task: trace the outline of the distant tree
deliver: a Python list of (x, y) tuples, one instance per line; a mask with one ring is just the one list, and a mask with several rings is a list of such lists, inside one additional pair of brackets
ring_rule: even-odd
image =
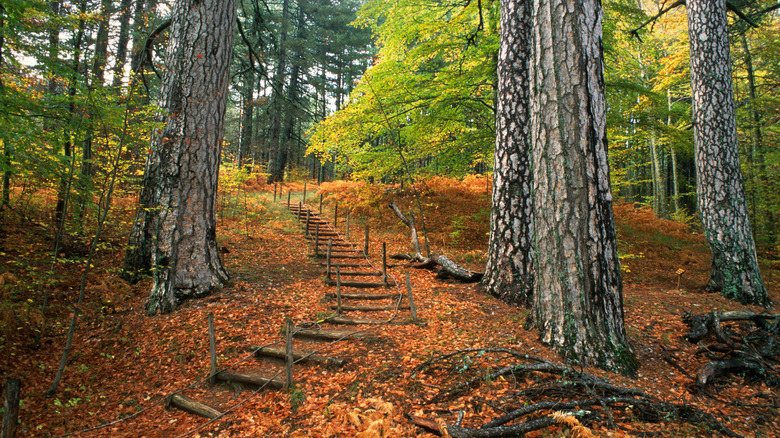
[(769, 305), (769, 300), (758, 266), (754, 240), (751, 229), (740, 165), (730, 59), (725, 0), (688, 0), (686, 4), (689, 30), (692, 98), (693, 102), (692, 112), (696, 161), (698, 205), (706, 238), (713, 254), (708, 289), (721, 292), (728, 298), (747, 304)]
[(131, 247), (126, 254), (125, 267), (130, 273), (151, 272), (154, 281), (147, 308), (150, 314), (171, 312), (181, 299), (204, 296), (216, 287), (222, 286), (228, 277), (220, 259), (216, 242), (216, 225), (215, 208), (220, 154), (222, 145), (236, 9), (236, 0), (178, 0), (174, 6), (161, 95), (161, 120), (166, 126), (153, 137), (146, 167), (138, 212), (131, 236)]
[(530, 305), (533, 288), (533, 276), (531, 258), (532, 217), (531, 174), (529, 159), (530, 140), (529, 135), (529, 67), (531, 26), (530, 15), (530, 0), (502, 0), (501, 7), (500, 45), (498, 55), (498, 76), (496, 98), (496, 134), (490, 235), (485, 273), (482, 284), (486, 291), (506, 302)]
[(530, 86), (530, 100), (534, 210), (534, 281), (532, 323), (540, 332), (541, 340), (557, 349), (570, 363), (597, 366), (630, 375), (638, 366), (625, 332), (622, 287), (612, 207), (607, 150), (601, 19), (603, 13), (598, 0), (534, 0), (532, 10), (533, 29)]

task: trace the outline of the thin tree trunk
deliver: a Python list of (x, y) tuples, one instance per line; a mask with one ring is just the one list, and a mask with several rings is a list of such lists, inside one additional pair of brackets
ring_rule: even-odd
[[(273, 79), (274, 87), (272, 95), (273, 111), (271, 125), (269, 134), (271, 147), (270, 152), (270, 157), (268, 168), (269, 175), (267, 181), (268, 184), (283, 181), (284, 169), (286, 163), (286, 152), (284, 149), (287, 146), (285, 142), (281, 141), (281, 134), (283, 111), (283, 89), (285, 82), (285, 78), (287, 57), (286, 53), (287, 39), (287, 22), (289, 18), (289, 0), (284, 0), (282, 14), (282, 28), (279, 43), (279, 51), (277, 65), (277, 69)], [(285, 163), (280, 162), (280, 160), (285, 161)]]
[(530, 139), (529, 134), (529, 61), (531, 48), (528, 43), (531, 35), (530, 0), (502, 0), (501, 5), (501, 29), (498, 59), (498, 73), (496, 107), (496, 143), (495, 147), (490, 236), (485, 274), (481, 283), (487, 292), (509, 303), (530, 305), (533, 289), (533, 278), (531, 254), (532, 221), (531, 172), (529, 160)]
[(119, 32), (117, 38), (117, 48), (115, 58), (115, 63), (113, 69), (113, 78), (112, 87), (119, 87), (122, 83), (124, 75), (124, 67), (127, 60), (127, 47), (129, 39), (132, 0), (121, 0), (119, 8), (120, 15), (119, 22)]
[(768, 305), (769, 300), (758, 266), (753, 235), (751, 231), (739, 159), (734, 100), (729, 49), (725, 0), (688, 0), (687, 4), (691, 63), (692, 111), (697, 178), (697, 194), (703, 227), (712, 253), (712, 264), (707, 289), (720, 292), (728, 298), (747, 304)]
[[(679, 192), (677, 158), (675, 150), (673, 146), (669, 144), (670, 155), (672, 160), (673, 191), (673, 197), (675, 214), (676, 216), (680, 214)], [(667, 129), (671, 129), (671, 114), (672, 104), (671, 91), (667, 89), (667, 106), (668, 114), (666, 123)]]
[(585, 0), (569, 3), (558, 0), (534, 0), (532, 11), (531, 93), (530, 98), (534, 208), (534, 259), (533, 325), (540, 331), (541, 341), (557, 349), (569, 363), (597, 366), (627, 374), (634, 374), (638, 364), (625, 334), (622, 287), (612, 208), (606, 138), (606, 107), (604, 89), (601, 21), (603, 13), (598, 0)]

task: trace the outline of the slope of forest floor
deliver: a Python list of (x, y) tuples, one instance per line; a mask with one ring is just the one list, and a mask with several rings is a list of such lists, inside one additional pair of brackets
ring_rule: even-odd
[[(50, 437), (106, 425), (77, 435), (95, 437), (253, 436), (372, 437), (435, 436), (409, 422), (404, 413), (455, 423), (462, 415), (461, 427), (476, 427), (500, 415), (505, 406), (524, 404), (513, 395), (532, 381), (511, 378), (484, 379), (467, 391), (448, 396), (447, 389), (480, 375), (487, 376), (498, 364), (490, 354), (461, 355), (459, 360), (436, 367), (419, 367), (439, 355), (473, 348), (503, 348), (561, 363), (561, 359), (537, 340), (536, 333), (523, 328), (528, 310), (509, 306), (479, 291), (477, 286), (438, 280), (432, 272), (398, 265), (388, 272), (402, 286), (405, 272), (409, 272), (420, 321), (400, 315), (394, 323), (365, 327), (368, 338), (308, 345), (322, 355), (344, 358), (348, 363), (339, 369), (309, 365), (295, 366), (295, 387), (291, 392), (267, 389), (254, 393), (221, 383), (211, 388), (203, 381), (209, 374), (208, 313), (214, 314), (219, 366), (250, 370), (261, 366), (247, 355), (252, 347), (282, 341), (285, 322), (314, 325), (332, 313), (324, 295), (331, 292), (296, 219), (273, 200), (275, 188), (252, 183), (223, 190), (220, 203), (218, 239), (232, 283), (207, 298), (186, 302), (172, 314), (149, 317), (143, 311), (151, 280), (129, 285), (118, 277), (132, 213), (132, 196), (123, 197), (117, 204), (90, 274), (72, 352), (58, 392), (51, 398), (44, 395), (53, 380), (64, 347), (69, 317), (73, 311), (89, 239), (69, 232), (58, 263), (51, 271), (52, 233), (43, 208), (54, 204), (42, 197), (4, 212), (0, 245), (0, 331), (0, 384), (13, 377), (23, 380), (19, 435)], [(705, 392), (695, 387), (694, 376), (706, 359), (685, 337), (689, 329), (682, 315), (720, 310), (765, 310), (741, 305), (703, 291), (709, 269), (708, 247), (694, 226), (657, 218), (651, 210), (619, 203), (615, 209), (623, 274), (627, 332), (642, 367), (634, 379), (595, 369), (584, 369), (619, 386), (635, 388), (666, 401), (698, 406), (742, 436), (776, 436), (780, 426), (778, 387), (734, 375), (717, 379)], [(489, 215), (489, 180), (471, 176), (462, 182), (434, 177), (418, 187), (430, 247), (477, 271), (484, 267)], [(380, 242), (387, 242), (389, 254), (411, 252), (408, 232), (386, 205), (394, 198), (405, 212), (418, 205), (409, 187), (389, 187), (337, 181), (308, 190), (307, 204), (317, 210), (320, 193), (324, 199), (323, 214), (333, 222), (334, 205), (339, 204), (339, 230), (345, 235), (345, 212), (351, 215), (351, 240), (361, 246), (363, 225), (370, 225), (370, 259), (380, 265)], [(593, 436), (699, 436), (721, 436), (697, 424), (675, 421), (657, 423), (632, 416), (628, 406), (624, 414), (587, 424)], [(230, 414), (214, 422), (163, 406), (164, 398), (177, 391)], [(780, 302), (778, 254), (762, 254), (762, 271), (774, 302)], [(527, 436), (573, 436), (574, 430), (563, 424)], [(281, 200), (293, 189), (292, 203), (302, 199), (303, 183), (284, 184)]]

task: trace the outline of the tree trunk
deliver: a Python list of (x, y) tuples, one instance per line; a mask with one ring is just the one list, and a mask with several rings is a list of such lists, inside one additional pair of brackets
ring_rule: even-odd
[(286, 143), (281, 141), (281, 134), (283, 111), (283, 89), (285, 82), (286, 63), (287, 27), (287, 23), (289, 16), (289, 0), (284, 0), (282, 14), (282, 27), (279, 42), (279, 49), (277, 69), (273, 79), (274, 87), (272, 96), (273, 110), (271, 125), (269, 134), (269, 138), (271, 146), (270, 151), (270, 158), (268, 166), (268, 174), (267, 184), (271, 184), (275, 182), (283, 180), (284, 170), (286, 163)]
[(531, 258), (532, 212), (531, 184), (528, 97), (529, 93), (530, 21), (530, 0), (503, 0), (501, 4), (501, 29), (498, 62), (496, 133), (490, 234), (486, 267), (482, 285), (486, 291), (508, 303), (530, 305), (533, 288), (533, 276)]
[(127, 57), (127, 47), (129, 39), (130, 24), (132, 0), (121, 0), (119, 7), (120, 16), (119, 19), (119, 32), (117, 38), (117, 48), (115, 57), (115, 61), (113, 69), (113, 79), (112, 86), (117, 87), (121, 85), (124, 74), (124, 67)]
[(222, 286), (228, 277), (221, 263), (216, 242), (216, 226), (215, 207), (220, 153), (222, 145), (236, 7), (235, 0), (178, 0), (174, 7), (160, 105), (164, 112), (160, 116), (166, 127), (152, 139), (151, 153), (147, 162), (139, 209), (131, 238), (131, 247), (125, 261), (126, 267), (136, 271), (151, 270), (154, 279), (148, 306), (149, 314), (170, 312), (181, 299), (204, 296), (214, 288)]
[(102, 86), (104, 81), (104, 70), (106, 65), (107, 57), (109, 30), (109, 23), (112, 11), (112, 0), (101, 0), (101, 8), (97, 33), (95, 40), (95, 47), (94, 60), (92, 70), (92, 82), (93, 86)]
[(691, 0), (686, 3), (689, 28), (692, 100), (692, 111), (697, 178), (697, 194), (703, 227), (712, 253), (712, 264), (707, 289), (720, 292), (728, 298), (747, 304), (768, 305), (769, 300), (757, 262), (754, 239), (751, 231), (739, 161), (734, 99), (733, 95), (725, 0), (711, 1)]
[(243, 99), (241, 136), (236, 158), (236, 163), (239, 169), (243, 164), (243, 158), (248, 152), (252, 146), (254, 130), (253, 124), (254, 118), (254, 84), (255, 80), (254, 71), (254, 64), (250, 55), (250, 70), (244, 74), (243, 94), (242, 99)]
[(612, 209), (607, 154), (601, 19), (603, 12), (598, 1), (584, 0), (564, 4), (562, 0), (534, 0), (532, 13), (533, 23), (530, 100), (534, 207), (534, 260), (533, 323), (540, 330), (541, 340), (557, 349), (569, 363), (598, 366), (631, 375), (638, 365), (625, 333), (622, 288)]

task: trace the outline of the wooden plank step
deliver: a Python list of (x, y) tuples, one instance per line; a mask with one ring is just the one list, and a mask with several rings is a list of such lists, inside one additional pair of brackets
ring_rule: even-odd
[(375, 319), (366, 319), (352, 318), (348, 318), (341, 316), (332, 316), (323, 322), (328, 323), (346, 325), (368, 325), (381, 324), (387, 322), (387, 320)]
[[(341, 293), (341, 298), (344, 299), (369, 300), (395, 299), (398, 299), (399, 295), (398, 293), (380, 294), (361, 294)], [(336, 298), (336, 294), (332, 293), (325, 293), (326, 298)]]
[(359, 333), (351, 331), (335, 330), (321, 330), (299, 329), (294, 332), (294, 337), (299, 337), (320, 339), (327, 340), (338, 340), (343, 338), (345, 339), (349, 337), (360, 339), (369, 338), (370, 336), (364, 333)]
[(381, 277), (382, 276), (382, 272), (376, 272), (354, 271), (341, 271), (340, 274), (342, 277), (347, 276), (377, 276)]
[[(341, 287), (364, 288), (376, 288), (393, 286), (397, 285), (392, 280), (388, 280), (387, 284), (380, 282), (363, 282), (345, 281), (341, 281)], [(332, 279), (325, 280), (327, 284), (332, 286), (336, 285), (335, 274), (332, 270), (331, 272)]]
[(168, 401), (169, 405), (176, 407), (186, 412), (201, 416), (212, 420), (223, 415), (223, 413), (211, 407), (185, 396), (180, 394), (173, 394)]
[[(345, 364), (345, 360), (340, 358), (315, 355), (305, 351), (293, 351), (293, 356), (295, 361), (306, 362), (310, 362), (324, 365), (330, 367), (340, 367)], [(281, 348), (250, 346), (248, 349), (255, 352), (255, 356), (260, 357), (271, 357), (279, 359), (286, 359), (286, 350)]]
[[(371, 266), (367, 264), (347, 263), (331, 263), (331, 267), (333, 268), (338, 267), (358, 267), (371, 268)], [(319, 262), (319, 266), (325, 267), (328, 264), (325, 262)], [(331, 270), (332, 275), (335, 275), (335, 270)]]
[[(396, 309), (396, 306), (392, 305), (393, 306), (350, 306), (342, 305), (341, 308), (342, 311), (391, 311)], [(398, 309), (401, 310), (408, 310), (411, 308), (408, 306), (399, 306)], [(333, 305), (329, 307), (333, 310), (338, 310), (338, 305)]]
[(216, 375), (217, 380), (255, 386), (269, 386), (277, 389), (284, 387), (285, 383), (284, 379), (279, 377), (273, 379), (264, 376), (253, 374), (236, 373), (223, 371)]
[(332, 251), (331, 254), (330, 258), (333, 259), (365, 259), (365, 256), (361, 255), (356, 255), (338, 254), (334, 254)]

